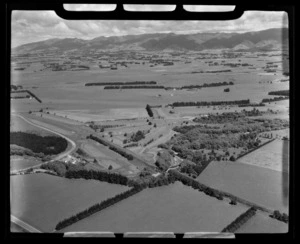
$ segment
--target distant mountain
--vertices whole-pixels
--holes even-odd
[[[287,43],[288,39],[288,28],[276,28],[261,31],[242,33],[209,33],[187,34],[161,33],[147,34],[137,35],[117,36],[106,37],[102,36],[89,40],[84,40],[76,38],[70,38],[60,39],[56,38],[27,44],[19,46],[13,49],[13,52],[22,53],[38,51],[56,50],[63,52],[71,50],[106,50],[110,49],[117,50],[145,50],[149,51],[154,50],[158,51],[165,50],[193,50],[198,51],[206,49],[214,49],[223,48],[235,50],[262,50],[267,51],[275,48],[279,48]]]

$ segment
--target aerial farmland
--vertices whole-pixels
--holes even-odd
[[[289,156],[290,150],[289,95],[290,85],[288,63],[287,28],[274,28],[261,31],[251,31],[252,35],[243,34],[253,45],[245,47],[244,39],[230,47],[219,48],[220,44],[229,38],[234,42],[236,33],[219,33],[218,37],[211,33],[192,34],[188,35],[162,33],[120,37],[104,37],[89,40],[66,38],[25,44],[12,49],[10,100],[11,109],[10,124],[10,182],[12,231],[58,233],[72,231],[147,232],[231,232],[240,234],[247,233],[286,233],[289,228]],[[257,43],[250,37],[255,36]],[[284,36],[278,39],[278,33]]]

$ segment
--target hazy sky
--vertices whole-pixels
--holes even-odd
[[[211,32],[238,32],[257,31],[272,28],[288,27],[287,14],[284,12],[263,12],[257,11],[245,12],[243,16],[237,20],[223,21],[130,21],[88,20],[65,20],[57,16],[54,11],[13,11],[11,26],[12,34],[11,39],[13,47],[27,43],[39,41],[54,38],[70,38],[91,39],[100,36],[112,36],[132,34],[157,33],[170,32],[184,34],[190,33]],[[78,6],[65,6],[70,10],[86,10],[86,5]],[[96,10],[95,6],[91,7]],[[133,10],[137,8],[130,8]],[[146,9],[151,10],[151,8]]]

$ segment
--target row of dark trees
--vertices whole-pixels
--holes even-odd
[[[254,103],[252,104],[241,104],[237,106],[240,107],[261,107],[266,105],[263,103],[257,103],[259,104]]]
[[[58,154],[66,150],[68,144],[67,140],[61,137],[53,136],[42,136],[25,132],[11,132],[10,135],[10,144],[13,144],[29,149],[35,153],[42,153],[46,155],[49,155]]]
[[[30,96],[34,98],[40,103],[42,103],[42,100],[41,100],[34,94],[30,91],[28,90],[18,90],[14,91],[11,91],[11,93],[22,93],[27,92]]]
[[[182,174],[175,170],[170,170],[168,173],[172,178],[181,182],[185,185],[190,186],[194,189],[196,189],[205,193],[206,195],[217,198],[217,199],[222,200],[225,195],[222,192],[212,188],[204,185],[199,182],[188,177]]]
[[[206,87],[212,87],[223,86],[234,85],[234,83],[233,82],[229,82],[223,81],[225,82],[208,83],[210,84],[205,83],[202,85],[190,85],[182,86],[181,89],[189,89],[198,88],[200,89]]]
[[[123,86],[119,86],[113,85],[115,86],[105,86],[104,89],[165,89],[165,87],[160,85],[153,85],[151,86],[147,85],[131,86],[133,85],[129,86],[130,85]]]
[[[281,90],[277,91],[272,91],[267,94],[269,95],[274,95],[285,96],[289,96],[289,90]]]
[[[120,201],[129,197],[143,190],[143,188],[141,187],[133,187],[133,188],[129,190],[116,195],[116,196],[107,199],[84,210],[78,213],[77,214],[63,220],[58,223],[55,228],[56,230],[60,230],[80,220],[90,216],[91,215],[104,209],[115,204]]]
[[[288,96],[282,97],[284,96],[279,96],[281,97],[267,98],[262,99],[262,103],[266,103],[279,101],[283,100],[287,100],[290,98]]]
[[[24,95],[26,96],[18,96],[10,97],[13,99],[19,99],[30,98],[30,96],[28,95]]]
[[[234,233],[236,231],[245,223],[252,217],[256,214],[256,208],[252,207],[245,212],[239,216],[231,223],[222,230],[221,232],[227,232]]]
[[[155,81],[133,81],[129,82],[109,82],[93,83],[86,83],[85,86],[110,86],[110,85],[114,86],[131,85],[155,85],[158,83]]]
[[[149,104],[146,105],[146,110],[149,116],[152,117],[153,117],[153,112]]]
[[[111,144],[100,138],[96,137],[92,135],[87,136],[87,139],[91,139],[96,141],[102,144],[103,145],[108,146],[110,150],[111,150],[119,154],[129,160],[133,160],[134,159],[133,155],[129,154],[123,150],[114,146]]]
[[[171,104],[170,105],[170,106],[175,107],[192,106],[209,106],[226,105],[232,105],[249,104],[250,102],[250,100],[248,98],[247,100],[243,100],[225,101],[213,101],[209,102],[205,101],[193,102],[175,102]]]

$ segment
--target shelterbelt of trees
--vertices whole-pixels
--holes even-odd
[[[165,87],[161,85],[151,85],[153,86],[145,85],[133,85],[135,86],[129,85],[123,86],[119,86],[113,85],[115,86],[105,86],[104,89],[165,89]]]
[[[262,102],[260,103],[266,103],[279,101],[283,100],[287,100],[290,98],[288,96],[282,97],[284,96],[279,96],[281,97],[267,98],[262,99]]]
[[[225,82],[208,83],[204,83],[203,85],[192,85],[182,86],[181,89],[188,89],[199,88],[212,87],[223,86],[234,85],[234,83],[233,82],[229,82],[223,81]]]
[[[248,98],[247,100],[243,100],[225,101],[209,101],[211,102],[206,101],[190,102],[175,102],[171,104],[168,105],[174,107],[192,106],[209,106],[226,105],[237,105],[246,104],[250,104],[250,100]]]
[[[276,95],[285,96],[289,96],[289,90],[281,90],[277,91],[272,91],[267,94],[269,95]]]
[[[128,82],[107,82],[91,83],[86,83],[85,86],[119,86],[136,85],[155,85],[158,83],[155,81],[132,81]]]
[[[30,96],[34,98],[40,103],[42,103],[42,100],[40,99],[34,94],[30,91],[28,90],[14,90],[16,91],[11,91],[11,93],[22,93],[27,92]]]
[[[256,208],[252,207],[245,212],[239,216],[231,223],[222,230],[221,232],[227,232],[234,233],[236,231],[245,223],[256,214]]]
[[[37,153],[42,153],[46,155],[49,155],[58,154],[66,150],[68,144],[67,140],[61,137],[53,136],[42,136],[35,134],[24,132],[11,132],[10,135],[10,144],[14,144],[22,147],[30,149],[32,152]]]
[[[77,214],[63,220],[58,223],[55,228],[56,230],[60,230],[80,220],[90,216],[91,215],[117,203],[118,202],[131,196],[143,190],[143,188],[141,187],[133,187],[133,188],[129,190],[116,195],[116,196],[107,199],[84,210],[78,213]]]

